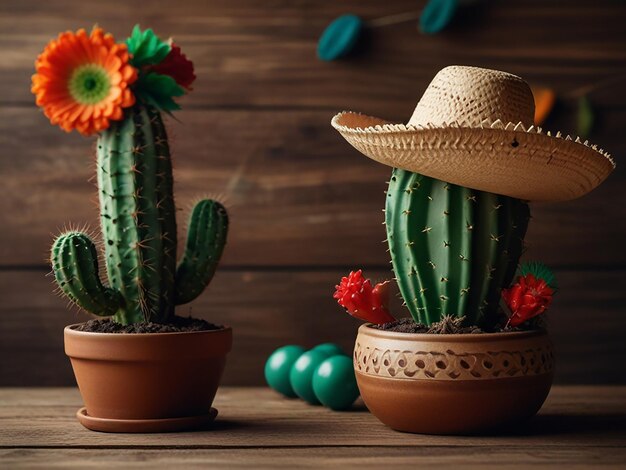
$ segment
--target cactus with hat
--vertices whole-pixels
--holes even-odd
[[[226,209],[217,201],[205,198],[196,204],[191,214],[184,254],[177,264],[177,229],[173,191],[172,165],[167,135],[161,115],[180,108],[174,99],[190,90],[195,77],[192,64],[174,43],[163,41],[149,29],[141,30],[137,25],[125,43],[115,43],[111,35],[96,26],[89,34],[84,30],[63,33],[47,47],[37,60],[32,90],[47,117],[67,131],[76,130],[84,135],[97,134],[97,177],[104,258],[108,283],[101,281],[97,248],[89,236],[81,231],[69,230],[55,240],[51,250],[51,262],[55,278],[61,292],[78,306],[96,315],[113,317],[114,321],[123,325],[147,321],[162,323],[173,322],[175,306],[191,301],[199,295],[212,279],[226,243],[228,220]],[[65,76],[69,76],[69,83],[57,83]],[[57,91],[62,88],[67,91],[67,96]]]
[[[339,113],[331,123],[350,144],[370,158],[394,168],[386,195],[385,224],[395,279],[404,303],[415,322],[427,326],[440,323],[479,327],[487,332],[503,327],[533,327],[531,319],[547,310],[555,290],[554,275],[541,263],[519,264],[530,216],[528,202],[566,200],[581,196],[601,183],[614,168],[614,162],[606,152],[579,140],[543,132],[533,126],[534,102],[531,90],[522,79],[507,73],[471,67],[446,67],[439,72],[420,100],[408,124],[392,124],[379,118],[350,112]],[[388,283],[373,284],[357,271],[344,278],[336,287],[335,298],[353,316],[376,324],[390,322],[387,297]],[[589,174],[578,171],[583,166]]]
[[[395,167],[386,192],[385,223],[388,245],[396,281],[406,307],[415,322],[429,326],[446,318],[454,318],[465,325],[475,325],[487,330],[492,329],[500,320],[500,301],[503,288],[509,286],[517,271],[524,244],[524,238],[530,217],[529,205],[522,200],[458,186]],[[379,284],[378,288],[368,289],[369,282],[356,288],[357,275],[362,276],[360,271],[337,287],[336,297],[342,306],[356,317],[375,323],[383,323],[395,320],[387,311],[383,321],[379,320],[380,306],[372,301],[353,310],[344,299],[364,298],[369,291],[369,299],[386,284]]]
[[[387,192],[385,217],[388,241],[396,280],[408,310],[417,321],[429,325],[445,316],[463,316],[468,325],[492,325],[498,308],[502,286],[509,286],[516,272],[530,215],[528,204],[517,199],[474,190],[444,182],[402,169],[394,169]]]

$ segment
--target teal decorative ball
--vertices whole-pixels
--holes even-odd
[[[266,362],[264,372],[265,378],[269,386],[276,391],[288,397],[296,398],[296,394],[291,386],[290,377],[291,368],[301,355],[306,351],[303,347],[295,345],[288,345],[277,349],[271,354]]]
[[[314,393],[318,400],[325,406],[336,411],[348,409],[360,395],[355,376],[352,359],[344,355],[336,355],[325,360],[318,366],[313,375],[312,380],[312,385]]]
[[[293,365],[290,372],[290,378],[291,386],[297,396],[311,404],[316,405],[320,404],[313,390],[312,383],[312,378],[315,371],[320,364],[330,356],[327,352],[321,351],[310,350],[301,355]]]
[[[329,357],[336,355],[345,355],[344,350],[338,345],[334,343],[325,343],[315,346],[312,350],[325,352],[329,353]]]

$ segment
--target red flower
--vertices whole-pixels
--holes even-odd
[[[188,90],[191,90],[191,84],[195,81],[196,77],[194,73],[194,68],[193,64],[181,51],[180,47],[172,43],[170,51],[163,61],[151,68],[152,71],[172,77],[176,81],[178,85]]]
[[[372,288],[370,280],[363,277],[361,269],[352,273],[347,277],[343,277],[340,284],[335,286],[336,290],[333,296],[338,301],[339,305],[345,308],[349,314],[363,321],[379,324],[395,321],[395,318],[387,311],[389,298],[388,287],[389,281],[377,284]]]
[[[516,283],[508,289],[503,289],[502,294],[503,299],[512,313],[507,323],[514,327],[519,325],[532,318],[545,312],[551,303],[554,291],[547,284],[544,279],[537,279],[532,273],[519,277]]]

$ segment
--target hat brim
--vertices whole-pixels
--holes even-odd
[[[351,112],[343,112],[332,118],[332,125],[354,147],[369,158],[389,166],[400,168],[458,185],[474,189],[536,202],[563,201],[578,198],[591,191],[606,179],[615,166],[609,154],[577,138],[573,140],[558,133],[554,136],[535,127],[526,128],[520,123],[485,122],[479,127],[465,127],[454,124],[436,127],[427,126],[419,127],[391,123],[379,118]]]

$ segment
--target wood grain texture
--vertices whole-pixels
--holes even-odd
[[[223,264],[243,266],[297,265],[387,265],[389,257],[382,240],[386,237],[382,221],[385,189],[391,170],[364,157],[346,143],[330,126],[331,111],[243,111],[187,110],[179,114],[183,124],[170,120],[176,179],[175,194],[179,208],[179,226],[182,237],[191,202],[202,195],[217,194],[225,201],[231,213],[231,227]],[[69,136],[50,126],[37,110],[9,107],[0,116],[0,146],[6,154],[17,157],[0,159],[0,174],[4,175],[4,192],[0,202],[0,222],[4,228],[0,248],[0,265],[42,265],[53,237],[64,225],[90,225],[99,232],[96,188],[89,182],[94,173],[93,143],[76,135]],[[552,266],[625,266],[626,256],[622,239],[626,229],[626,205],[615,203],[623,197],[626,180],[626,170],[620,166],[604,185],[582,199],[560,204],[534,206],[528,237],[528,257],[542,260]],[[620,133],[619,123],[626,121],[626,110],[610,113],[610,127],[604,128],[598,141],[603,142]],[[614,152],[626,154],[626,140],[621,139]]]
[[[585,468],[623,468],[626,452],[623,448],[590,447],[574,448],[570,446],[542,448],[517,445],[513,447],[487,449],[473,446],[452,447],[444,446],[398,447],[394,446],[374,447],[316,447],[306,448],[182,449],[178,448],[161,450],[129,449],[102,450],[96,449],[0,449],[0,462],[10,469],[35,468],[53,469],[58,468],[139,468],[170,469],[184,465],[185,469],[227,469],[238,468],[273,469],[314,468],[363,468],[380,469],[383,465],[395,468],[414,468],[421,465],[430,468],[459,468],[481,470],[487,468],[503,469],[536,468],[572,469]]]
[[[335,110],[360,106],[362,110],[396,119],[408,119],[416,101],[436,70],[448,64],[469,64],[497,68],[521,75],[532,81],[551,83],[565,92],[625,70],[623,23],[626,7],[607,0],[590,3],[583,0],[571,1],[564,7],[541,1],[487,2],[466,12],[444,35],[421,36],[412,22],[372,31],[368,46],[359,54],[345,61],[329,64],[315,58],[316,43],[321,31],[334,17],[347,12],[357,13],[366,20],[421,9],[426,1],[400,0],[389,2],[346,0],[340,2],[243,0],[180,0],[175,6],[157,2],[142,3],[114,0],[105,2],[9,0],[2,3],[0,19],[0,45],[11,52],[3,59],[2,70],[11,85],[3,87],[0,99],[5,103],[32,103],[28,88],[33,60],[46,42],[60,31],[90,26],[96,21],[118,37],[125,37],[136,22],[149,26],[165,36],[172,35],[194,61],[199,77],[192,97],[188,101],[190,106],[253,106],[322,107]],[[607,104],[626,104],[626,95],[604,92],[595,97]]]
[[[209,289],[195,302],[178,310],[179,314],[191,314],[215,322],[227,324],[234,328],[234,345],[227,361],[224,383],[231,385],[260,385],[264,383],[263,366],[266,359],[275,348],[287,344],[300,344],[308,348],[325,341],[336,341],[350,353],[360,323],[343,313],[332,298],[333,286],[344,272],[340,270],[299,271],[282,269],[273,271],[261,270],[253,271],[223,270],[217,274]],[[624,276],[624,271],[557,271],[560,289],[549,314],[550,329],[557,353],[556,380],[561,383],[626,383],[623,371],[623,359],[626,355],[626,345],[621,334],[626,328],[623,306],[626,302],[626,292],[614,289],[614,285]],[[66,301],[53,295],[51,279],[42,271],[0,273],[0,283],[6,290],[0,309],[0,386],[39,385],[73,385],[74,381],[69,362],[63,351],[62,329],[67,324],[81,322],[89,318],[86,314],[66,309]],[[367,271],[367,275],[376,280],[388,278],[390,273],[383,271]],[[393,309],[399,317],[408,315],[395,297]]]
[[[351,412],[336,412],[281,397],[267,389],[221,387],[214,403],[220,411],[217,421],[207,430],[186,433],[158,434],[106,434],[87,431],[75,420],[74,413],[82,401],[75,388],[0,389],[0,464],[6,468],[111,467],[134,468],[140,466],[163,467],[260,468],[349,468],[356,467],[379,468],[390,465],[415,467],[420,465],[473,468],[516,468],[531,466],[541,468],[596,468],[600,465],[622,467],[626,453],[623,443],[626,438],[626,389],[622,387],[556,386],[537,417],[514,430],[502,431],[490,436],[438,436],[414,435],[392,431],[380,423],[359,404]]]

